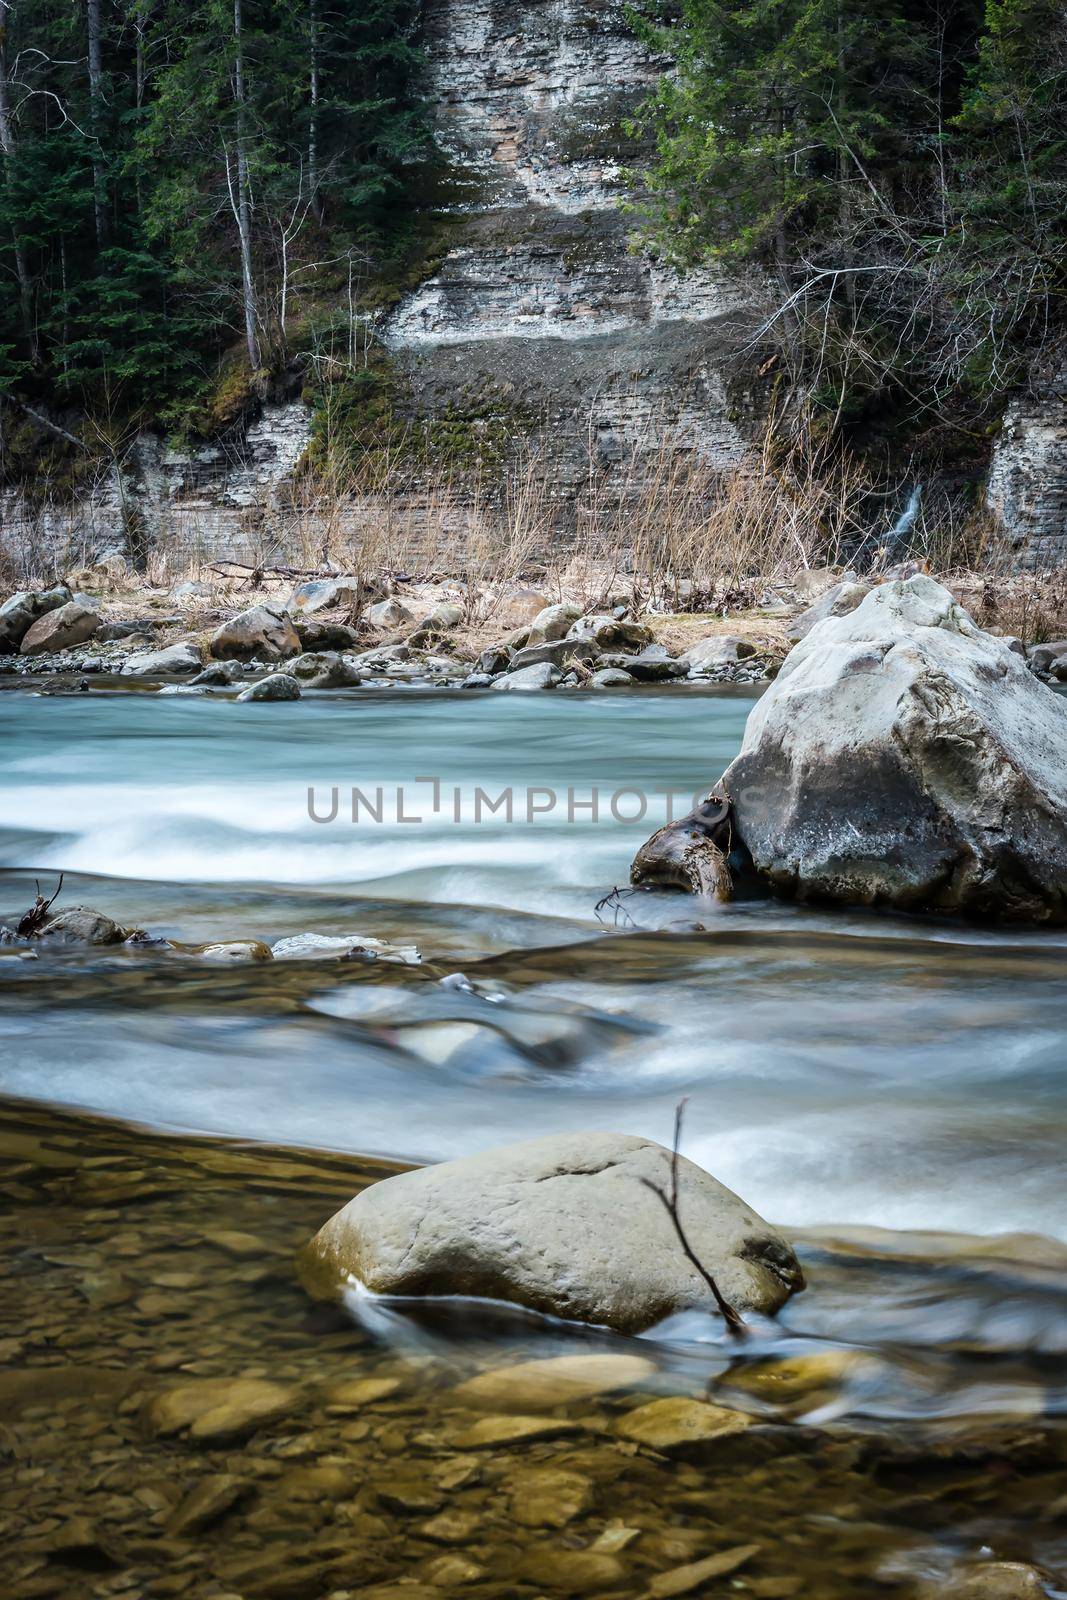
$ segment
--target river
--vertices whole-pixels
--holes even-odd
[[[419,949],[419,964],[317,959],[226,966],[171,948],[54,950],[0,962],[0,1146],[27,1117],[61,1167],[73,1149],[140,1182],[165,1159],[199,1173],[208,1152],[264,1145],[308,1150],[309,1191],[287,1216],[288,1249],[365,1170],[313,1163],[367,1156],[394,1162],[437,1160],[558,1128],[611,1128],[669,1141],[676,1103],[688,1096],[685,1151],[795,1238],[812,1286],[758,1335],[750,1356],[862,1351],[862,1376],[812,1403],[810,1419],[851,1419],[860,1429],[931,1421],[955,1427],[1062,1417],[1067,1395],[1067,1207],[1062,1154],[1067,1123],[1067,938],[1062,933],[990,930],[944,921],[741,901],[700,914],[681,896],[639,894],[602,903],[651,829],[714,780],[737,750],[752,697],[739,691],[652,691],[595,696],[350,692],[267,706],[187,693],[0,692],[0,924],[64,878],[60,905],[82,903],[178,944],[357,934]],[[394,1363],[470,1357],[471,1319],[428,1333],[386,1309],[350,1304],[349,1325]],[[719,1328],[684,1318],[638,1344],[687,1384],[728,1370]],[[943,1570],[977,1513],[970,1505],[897,1580]],[[198,1323],[221,1350],[248,1308],[204,1299]],[[523,1325],[496,1343],[545,1355],[575,1335]],[[150,1321],[166,1315],[168,1227],[156,1208],[151,1251],[165,1291]],[[112,1333],[94,1313],[92,1337],[143,1345],[145,1330],[122,1320]],[[72,1108],[155,1131],[141,1136],[47,1110]],[[215,1135],[237,1143],[139,1144],[162,1136]],[[1012,1520],[1010,1546],[1049,1558]],[[880,1559],[902,1560],[897,1535],[876,1541]],[[276,1321],[293,1292],[288,1280],[270,1306]],[[438,1401],[423,1395],[415,1407],[427,1427]],[[108,1223],[80,1245],[95,1260]],[[223,1203],[235,1215],[253,1202],[229,1191]]]

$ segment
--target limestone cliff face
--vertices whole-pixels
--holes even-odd
[[[1022,561],[1032,568],[1055,568],[1067,562],[1067,347],[1061,347],[1033,374],[1028,391],[1010,403],[994,448],[988,483],[988,502],[1019,549]]]
[[[151,432],[142,433],[124,456],[119,470],[103,471],[89,494],[72,505],[62,500],[41,503],[13,490],[0,496],[0,524],[3,546],[18,565],[34,566],[34,557],[69,567],[87,564],[104,550],[116,548],[138,558],[149,548],[164,552],[177,571],[192,557],[208,560],[225,555],[247,560],[282,551],[276,507],[310,437],[310,412],[301,402],[267,403],[246,427],[234,431],[226,441],[178,449]]]
[[[417,406],[430,414],[482,379],[516,407],[549,446],[563,477],[582,474],[590,457],[604,465],[657,445],[665,430],[680,444],[721,465],[737,459],[742,439],[729,414],[720,365],[740,306],[725,282],[709,272],[678,277],[634,253],[620,158],[638,160],[623,125],[664,66],[648,57],[626,26],[623,5],[614,0],[427,0],[424,29],[428,64],[425,87],[439,145],[470,180],[475,198],[462,207],[455,244],[438,271],[400,305],[381,329],[383,341],[412,384]]]

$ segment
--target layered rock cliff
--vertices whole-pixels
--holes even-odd
[[[1033,568],[1051,568],[1067,563],[1067,346],[1061,346],[1042,362],[1024,393],[1010,402],[994,447],[988,482],[988,502],[1017,546],[1023,563]]]
[[[615,0],[428,0],[425,16],[427,59],[426,91],[440,148],[473,182],[477,198],[465,205],[452,248],[437,271],[398,307],[381,330],[385,343],[411,384],[417,405],[432,412],[481,378],[512,402],[532,430],[551,443],[549,453],[563,481],[658,447],[663,435],[719,465],[738,457],[742,440],[727,399],[722,363],[741,307],[725,280],[704,271],[679,278],[632,251],[634,226],[624,207],[631,196],[619,161],[638,160],[625,125],[664,65],[649,58],[626,25],[624,5]]]

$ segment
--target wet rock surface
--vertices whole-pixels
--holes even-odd
[[[782,1426],[771,1412],[749,1412],[742,1432],[671,1454],[635,1438],[653,1406],[704,1404],[697,1373],[665,1374],[648,1344],[530,1360],[522,1342],[494,1341],[475,1318],[463,1344],[380,1344],[361,1322],[310,1306],[294,1277],[292,1255],[323,1215],[384,1169],[348,1158],[134,1133],[112,1124],[0,1102],[0,1405],[0,1569],[5,1600],[190,1596],[190,1600],[473,1596],[473,1600],[534,1600],[545,1595],[805,1597],[840,1600],[876,1593],[902,1600],[1040,1600],[1063,1585],[1061,1501],[1067,1489],[1063,1422],[1052,1416],[861,1429]],[[533,1384],[546,1408],[503,1416],[480,1403],[492,1389],[527,1402]]]
[[[724,852],[734,851],[746,880],[797,898],[1024,922],[1067,921],[1067,702],[1039,683],[1012,640],[981,631],[945,588],[922,574],[879,585],[845,616],[826,615],[789,654],[772,686],[750,713],[740,752],[700,807],[647,840],[632,864],[633,883],[670,884],[710,893],[691,867],[710,830],[706,819],[719,808],[729,833]]]
[[[671,1153],[650,1141],[606,1132],[529,1140],[403,1175],[362,1193],[320,1231],[306,1252],[306,1270],[311,1281],[340,1282],[350,1276],[377,1292],[407,1295],[463,1294],[503,1299],[566,1318],[638,1332],[678,1310],[712,1303],[708,1286],[680,1248],[669,1217],[649,1185],[665,1188],[670,1179]],[[681,1159],[679,1194],[691,1243],[728,1303],[741,1310],[774,1311],[804,1280],[789,1244],[738,1198],[695,1164]]]

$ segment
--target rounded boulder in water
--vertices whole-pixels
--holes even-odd
[[[497,1148],[477,1155],[397,1175],[367,1188],[325,1224],[302,1254],[302,1276],[312,1293],[329,1294],[354,1279],[377,1293],[411,1296],[472,1296],[498,1299],[564,1318],[638,1333],[680,1310],[715,1307],[708,1285],[684,1254],[666,1208],[648,1186],[669,1187],[671,1152],[654,1142],[613,1132],[554,1135]],[[734,1194],[691,1161],[679,1159],[679,1209],[690,1244],[728,1302],[740,1311],[772,1312],[804,1284],[801,1270],[789,1243]]]

